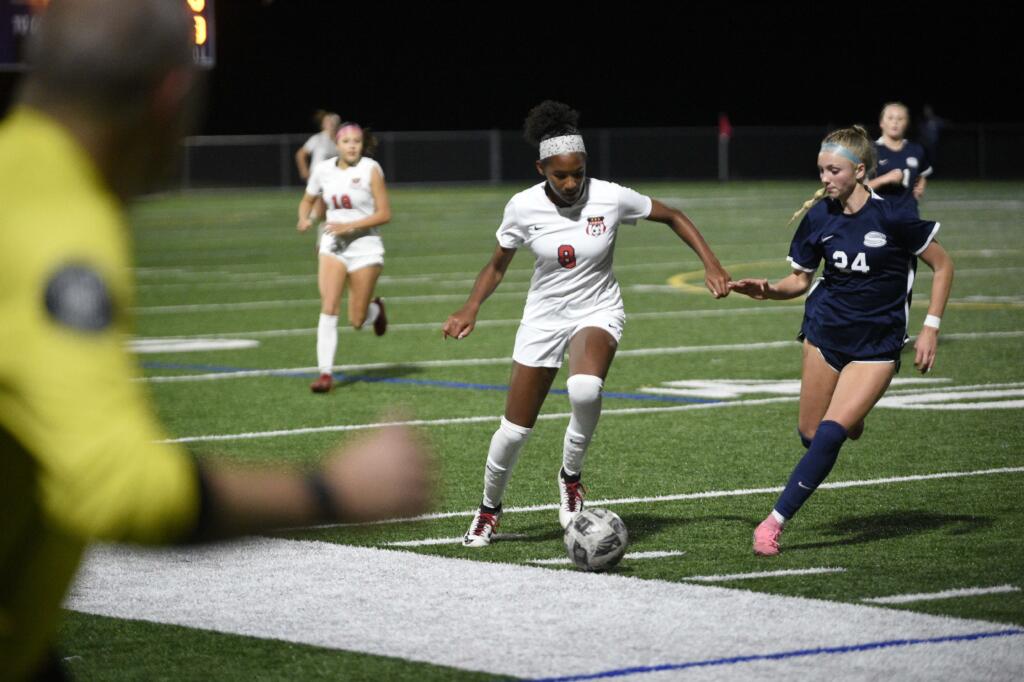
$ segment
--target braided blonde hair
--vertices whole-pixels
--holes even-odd
[[[861,183],[868,189],[867,180],[875,171],[877,164],[877,153],[873,144],[868,136],[866,129],[858,124],[854,126],[833,131],[824,138],[821,144],[832,144],[841,145],[860,158],[865,167],[865,173]],[[786,225],[790,225],[808,211],[825,196],[826,192],[825,188],[821,186],[809,200],[805,201],[802,205],[793,215]]]

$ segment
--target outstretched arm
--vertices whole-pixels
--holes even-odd
[[[919,256],[934,272],[927,316],[924,324],[915,342],[915,365],[923,374],[931,369],[935,361],[939,324],[950,294],[954,273],[954,267],[951,257],[937,241],[933,241]]]
[[[450,316],[444,324],[442,330],[443,338],[453,337],[457,339],[461,339],[469,335],[473,330],[479,309],[483,303],[495,290],[502,280],[507,268],[515,254],[515,249],[504,248],[498,244],[490,260],[479,273],[467,302],[457,311]]]
[[[335,521],[356,522],[402,517],[424,511],[433,499],[434,475],[431,456],[407,427],[391,426],[332,452],[318,473],[308,476],[293,472],[210,465],[202,469],[205,494],[201,523],[191,540],[203,541],[278,528],[301,526]]]
[[[715,298],[721,298],[727,296],[730,290],[728,283],[730,279],[728,272],[722,267],[717,258],[691,220],[679,210],[671,208],[656,200],[652,200],[652,207],[647,219],[668,225],[697,255],[703,263],[705,270],[705,284]]]
[[[794,270],[791,274],[772,285],[766,279],[744,279],[729,283],[729,289],[758,300],[788,300],[802,295],[810,288],[814,273]]]

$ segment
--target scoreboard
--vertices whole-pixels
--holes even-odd
[[[0,0],[0,71],[11,70],[23,70],[26,66],[22,60],[23,54],[23,46],[38,24],[39,17],[45,10],[50,0]],[[212,68],[215,64],[215,33],[213,0],[178,0],[186,4],[194,25],[193,42],[193,54],[195,63],[202,68]]]

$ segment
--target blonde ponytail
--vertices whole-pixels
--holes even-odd
[[[825,188],[823,187],[818,189],[812,197],[812,198],[804,202],[802,206],[795,212],[787,224],[787,227],[800,218],[805,213],[810,210],[813,206],[825,196],[826,192]]]

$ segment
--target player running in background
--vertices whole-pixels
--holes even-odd
[[[906,106],[898,101],[884,104],[879,123],[882,134],[874,143],[878,158],[878,175],[868,180],[868,186],[891,203],[907,207],[914,215],[918,217],[918,200],[924,195],[927,179],[932,174],[933,169],[923,146],[905,137],[909,124],[909,112]]]
[[[311,173],[311,169],[324,161],[336,156],[337,152],[335,138],[341,122],[340,116],[335,113],[321,110],[315,113],[314,118],[321,127],[321,131],[311,136],[295,153],[295,161],[300,178],[304,181],[308,181]]]
[[[778,555],[778,539],[784,526],[829,474],[846,439],[859,437],[866,416],[885,391],[900,365],[900,353],[906,341],[911,292],[916,256],[935,270],[927,316],[915,344],[915,365],[922,373],[930,370],[935,361],[939,325],[953,282],[953,262],[935,238],[940,223],[921,220],[905,206],[885,200],[872,192],[865,182],[875,165],[875,149],[860,126],[836,131],[825,137],[817,157],[822,188],[794,214],[794,220],[807,210],[791,243],[789,258],[793,273],[772,285],[765,279],[746,279],[730,283],[731,290],[759,299],[788,300],[812,290],[807,300],[800,336],[804,343],[798,429],[806,453],[797,465],[771,513],[754,531],[753,549],[757,555]],[[822,260],[826,261],[822,280],[812,289],[813,276]]]
[[[578,113],[561,103],[546,100],[531,111],[525,121],[525,138],[540,149],[536,169],[545,180],[515,195],[507,204],[490,261],[479,274],[467,302],[443,324],[443,336],[461,340],[472,332],[481,305],[500,283],[518,248],[528,247],[536,258],[534,274],[515,342],[510,383],[504,416],[490,443],[485,470],[483,500],[463,540],[466,547],[488,546],[501,515],[503,493],[521,450],[530,434],[567,349],[569,354],[568,394],[573,413],[564,437],[562,463],[557,479],[560,496],[559,520],[563,528],[584,508],[581,479],[584,457],[600,417],[604,381],[616,351],[625,320],[620,289],[612,271],[613,252],[619,226],[643,218],[668,225],[700,258],[706,270],[705,284],[716,298],[728,295],[728,275],[689,219],[682,213],[618,184],[586,177],[587,156],[578,123]]]
[[[349,286],[348,319],[355,330],[372,323],[376,336],[386,333],[387,320],[383,302],[379,297],[370,301],[382,269],[384,249],[378,228],[390,220],[391,214],[382,168],[370,157],[376,146],[375,138],[356,123],[349,122],[341,125],[337,133],[338,158],[325,161],[314,167],[298,210],[298,230],[305,233],[314,223],[309,217],[315,201],[321,197],[327,203],[327,219],[320,237],[318,279],[321,302],[317,339],[317,359],[320,377],[311,384],[312,392],[323,393],[330,391],[333,384],[333,368],[338,339],[337,327],[340,302],[347,282]]]
[[[184,3],[155,0],[50,0],[29,43],[29,65],[17,102],[0,126],[0,336],[0,656],[0,679],[62,679],[60,660],[51,649],[64,597],[87,543],[98,541],[162,544],[192,542],[331,520],[379,519],[423,511],[430,497],[428,460],[420,445],[404,430],[386,430],[325,457],[323,469],[311,474],[197,462],[181,444],[169,443],[138,377],[137,363],[124,347],[132,326],[131,238],[123,204],[164,175],[190,119],[197,79],[192,62],[192,24]],[[38,210],[54,201],[55,187],[72,212]]]

